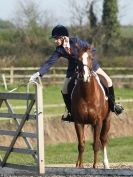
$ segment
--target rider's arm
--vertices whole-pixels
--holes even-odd
[[[57,50],[51,55],[53,56],[50,56],[48,60],[43,64],[39,70],[40,76],[42,76],[46,73],[47,73],[50,68],[58,59],[61,55]]]

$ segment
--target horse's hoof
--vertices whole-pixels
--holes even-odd
[[[84,168],[84,166],[82,165],[80,166],[76,166],[76,168]]]
[[[76,164],[76,168],[84,168],[84,165],[82,164]]]
[[[110,169],[109,164],[108,162],[103,162],[104,168],[105,169]]]
[[[93,166],[94,169],[98,168],[98,167],[95,163]]]
[[[104,165],[104,169],[110,169],[109,165]]]

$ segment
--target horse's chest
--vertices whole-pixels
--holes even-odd
[[[90,116],[94,115],[95,112],[93,106],[89,105],[89,107],[87,103],[83,103],[81,106],[82,110],[82,114],[83,113],[88,116]]]

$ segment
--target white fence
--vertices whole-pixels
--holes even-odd
[[[9,68],[0,68],[1,73],[0,80],[2,81],[1,83],[13,84],[15,82],[22,80],[29,80],[30,76],[40,68],[36,67],[11,67]],[[127,84],[128,86],[128,84],[132,85],[133,77],[133,67],[128,68],[124,67],[112,67],[114,68],[108,67],[103,67],[104,70],[108,73],[112,72],[117,72],[117,74],[109,74],[113,81],[116,85],[122,83],[126,85]],[[52,67],[48,73],[43,76],[44,80],[45,80],[45,84],[62,84],[63,80],[65,76],[66,67]]]

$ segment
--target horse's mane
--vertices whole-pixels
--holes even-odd
[[[78,58],[80,58],[83,54],[85,52],[90,52],[88,53],[92,54],[93,59],[94,57],[93,52],[94,46],[93,45],[89,45],[91,46],[81,48],[77,42],[76,45],[76,46],[78,50]]]

